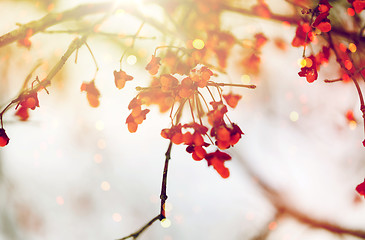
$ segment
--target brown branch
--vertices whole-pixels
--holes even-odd
[[[170,141],[168,148],[165,154],[165,161],[163,174],[161,190],[160,198],[161,200],[160,210],[160,214],[155,217],[143,226],[137,231],[125,237],[118,239],[119,240],[125,240],[129,238],[131,238],[135,239],[156,221],[159,220],[161,221],[166,218],[165,212],[164,207],[165,209],[165,203],[168,197],[167,196],[167,178],[169,159],[170,161],[171,157],[172,142]]]
[[[284,205],[277,203],[276,202],[275,207],[285,215],[285,214],[295,219],[300,222],[309,226],[313,228],[322,229],[326,230],[332,233],[342,235],[349,235],[363,239],[365,239],[365,231],[352,229],[341,227],[335,224],[325,221],[315,219],[299,211]]]
[[[331,79],[325,79],[324,82],[327,83],[332,83],[342,81],[344,80],[341,78],[337,78],[339,79],[335,79],[329,80]]]
[[[21,39],[24,39],[27,35],[28,30],[31,29],[33,35],[39,32],[43,31],[49,27],[62,22],[72,20],[77,20],[87,15],[106,12],[111,8],[113,2],[103,2],[105,3],[86,4],[80,5],[72,9],[63,12],[57,13],[51,13],[40,19],[32,21],[28,23],[20,25],[19,28],[12,31],[1,36],[0,37],[0,48],[6,45]]]
[[[269,185],[264,182],[245,161],[241,155],[236,151],[236,157],[240,160],[239,162],[244,169],[261,189],[267,198],[270,202],[275,208],[277,213],[284,217],[285,215],[313,228],[325,230],[334,234],[343,235],[348,235],[360,238],[365,240],[365,231],[343,227],[325,220],[316,219],[302,212],[295,209],[291,206],[285,202],[279,191],[276,190]]]
[[[160,197],[161,201],[160,212],[160,220],[162,220],[166,218],[165,211],[165,203],[168,197],[167,196],[167,177],[169,160],[171,159],[171,153],[172,145],[172,141],[170,141],[168,148],[165,154],[165,161],[163,174],[161,192]]]
[[[226,86],[239,87],[243,87],[251,89],[255,89],[256,87],[256,85],[252,85],[240,84],[222,83],[218,83],[214,82],[209,81],[211,82],[208,82],[207,86],[216,86],[214,87],[221,86]]]
[[[125,240],[129,238],[133,238],[134,239],[138,238],[139,235],[143,232],[156,221],[159,220],[160,220],[160,214],[158,215],[152,219],[141,228],[137,231],[136,232],[129,235],[125,237],[118,239],[119,240]]]

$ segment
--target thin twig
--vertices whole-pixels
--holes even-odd
[[[95,80],[98,70],[99,72],[99,67],[95,57],[90,47],[85,40],[85,45],[89,51],[91,55],[94,62],[96,68],[95,73],[93,79],[94,80]]]
[[[134,48],[135,42],[137,38],[145,23],[143,21],[142,23],[138,29],[135,35],[133,35],[132,41],[131,45],[127,48],[125,50],[120,59],[120,72],[122,69],[122,61],[124,57],[127,53],[129,50]]]
[[[137,231],[136,232],[129,235],[125,237],[118,239],[119,240],[125,240],[129,238],[131,238],[135,239],[143,232],[149,227],[156,221],[160,219],[160,214],[158,215],[152,219],[141,228]]]
[[[252,85],[240,84],[222,83],[210,82],[209,81],[207,85],[210,86],[216,86],[214,87],[221,86],[226,86],[239,87],[243,87],[251,89],[255,89],[256,87],[256,85]]]
[[[170,141],[169,145],[165,154],[165,160],[163,174],[161,190],[160,198],[161,200],[160,210],[160,214],[155,217],[152,219],[137,231],[125,237],[118,239],[119,240],[124,240],[130,238],[136,239],[137,237],[149,227],[156,221],[159,220],[161,221],[166,218],[165,212],[164,207],[165,209],[165,203],[168,197],[167,196],[167,178],[169,161],[171,158],[171,156],[172,142]]]
[[[167,194],[167,177],[169,161],[171,158],[172,141],[170,141],[168,148],[165,154],[165,162],[164,166],[162,182],[160,198],[161,199],[160,214],[160,218],[158,219],[162,220],[166,218],[165,211],[165,203],[168,197]]]
[[[33,68],[29,74],[27,76],[23,84],[21,91],[24,91],[22,90],[26,89],[27,85],[29,81],[32,77],[33,74],[38,67],[42,64],[41,61],[38,61],[38,62]]]
[[[342,81],[344,80],[341,78],[337,78],[339,79],[335,79],[329,80],[331,79],[325,79],[324,82],[327,83],[332,83]]]

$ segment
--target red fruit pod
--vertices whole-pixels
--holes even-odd
[[[87,95],[87,99],[89,103],[90,106],[95,108],[99,106],[100,102],[99,100],[100,94],[99,90],[96,87],[94,81],[90,81],[92,82],[83,82],[80,88],[80,89],[82,92],[86,91]]]
[[[203,159],[206,155],[206,153],[205,149],[201,146],[196,146],[194,149],[194,153],[193,151],[192,156],[194,160],[199,161]]]
[[[5,131],[3,128],[0,128],[0,147],[2,147],[6,146],[9,142],[9,140],[10,140]]]
[[[39,107],[39,102],[37,94],[37,92],[34,92],[29,94],[24,97],[24,100],[21,101],[20,104],[22,107],[29,108],[33,110],[37,107]]]
[[[230,174],[229,169],[224,165],[225,161],[231,160],[231,156],[226,153],[216,150],[216,152],[210,153],[205,156],[206,161],[207,159],[208,166],[210,166],[212,165],[216,171],[220,174],[222,178],[228,178]]]
[[[29,117],[28,108],[23,106],[20,106],[20,107],[15,114],[15,115],[19,117],[21,121],[26,121]]]
[[[124,88],[126,81],[130,81],[133,80],[133,77],[129,75],[127,75],[125,71],[119,70],[121,71],[113,71],[115,84],[118,89],[120,89]]]
[[[158,71],[161,64],[160,63],[161,58],[159,57],[155,57],[153,54],[150,62],[149,62],[145,68],[151,75],[153,75],[157,74]]]
[[[357,0],[352,3],[355,11],[358,14],[360,14],[363,9],[365,9],[365,2],[361,0]]]
[[[180,145],[179,144],[183,143],[183,134],[180,132],[175,133],[172,137],[171,140],[174,144]]]
[[[237,106],[238,102],[242,97],[243,96],[230,93],[226,95],[223,95],[223,97],[227,103],[231,108],[235,108]]]
[[[358,185],[357,184],[356,190],[360,195],[364,196],[365,199],[365,180],[364,178],[364,182],[363,182]]]

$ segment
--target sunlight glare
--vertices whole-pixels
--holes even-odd
[[[170,220],[165,218],[166,219],[161,220],[161,226],[164,228],[169,228],[171,225],[171,221]]]
[[[127,58],[127,62],[129,65],[133,65],[136,64],[137,60],[137,57],[134,55],[129,55]]]

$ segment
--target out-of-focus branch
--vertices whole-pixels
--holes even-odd
[[[302,20],[302,18],[300,18],[296,15],[290,16],[281,15],[272,13],[271,14],[269,18],[265,18],[259,15],[252,10],[243,8],[226,5],[223,4],[221,5],[224,10],[244,15],[250,17],[260,18],[261,19],[270,21],[285,22],[289,23],[292,25],[298,25]],[[360,41],[364,42],[365,38],[360,38],[360,36],[358,32],[349,32],[344,29],[345,28],[340,27],[332,26],[331,32],[334,34],[340,35],[340,36],[354,40]]]
[[[349,235],[363,239],[365,239],[365,231],[346,228],[337,225],[326,221],[315,219],[295,209],[281,203],[276,202],[275,205],[276,208],[283,213],[284,217],[286,215],[295,219],[296,220],[313,228],[321,229],[326,230],[334,234],[343,235]]]
[[[229,5],[221,4],[223,5],[221,5],[224,10],[232,12],[241,14],[246,16],[260,18],[265,19],[270,21],[271,20],[282,22],[287,22],[291,24],[297,25],[301,20],[301,18],[299,18],[296,16],[287,16],[275,14],[271,13],[270,17],[268,18],[264,18],[256,13],[252,10],[238,7],[236,7]]]
[[[236,152],[236,157],[244,169],[251,177],[260,188],[280,216],[281,217],[289,217],[294,219],[303,224],[307,225],[312,228],[325,230],[331,233],[338,235],[348,235],[360,238],[361,239],[365,239],[365,231],[343,227],[325,220],[316,219],[298,210],[286,203],[280,193],[269,185],[264,182],[251,168],[240,155]]]
[[[66,21],[74,20],[78,20],[83,17],[89,15],[101,13],[106,13],[114,9],[122,8],[128,13],[138,18],[142,21],[145,22],[153,27],[157,30],[164,34],[166,34],[184,39],[182,35],[176,32],[171,31],[164,25],[152,18],[145,16],[137,10],[135,6],[131,5],[126,6],[122,4],[116,5],[115,2],[104,2],[102,3],[92,3],[80,5],[72,9],[67,10],[63,12],[57,13],[51,13],[40,19],[36,20],[30,22],[25,24],[21,24],[18,29],[12,31],[0,36],[0,47],[2,47],[13,42],[26,38],[30,29],[31,31],[31,36],[43,31],[52,26]]]
[[[47,31],[43,31],[43,33],[50,34],[78,34],[82,35],[87,33],[91,36],[98,36],[113,37],[121,39],[155,39],[157,38],[153,36],[151,37],[144,36],[128,35],[120,34],[116,33],[104,32],[97,31],[99,32],[89,32],[89,30],[85,29],[79,29],[77,30],[61,30]]]
[[[57,13],[51,13],[40,19],[32,21],[28,23],[20,25],[19,28],[12,31],[1,36],[0,37],[0,47],[2,47],[18,40],[23,39],[27,36],[27,32],[31,29],[33,35],[39,32],[43,31],[49,27],[62,22],[72,20],[76,20],[88,15],[106,12],[112,8],[112,2],[103,2],[105,3],[84,4],[63,12]]]
[[[336,58],[336,60],[339,64],[343,70],[345,70],[348,75],[352,80],[355,86],[359,97],[360,103],[360,109],[362,113],[363,120],[364,126],[364,133],[365,131],[365,104],[363,94],[359,84],[357,80],[352,72],[346,68],[345,64],[339,54],[333,42],[332,37],[330,32],[327,33],[329,46],[332,49],[335,54]]]

